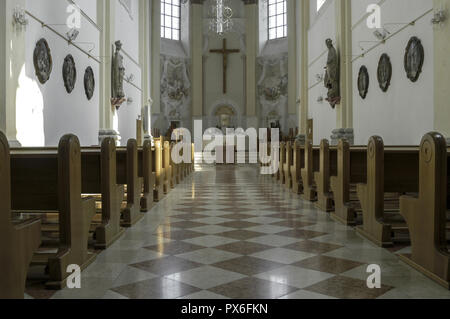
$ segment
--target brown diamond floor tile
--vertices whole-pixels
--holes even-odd
[[[336,276],[331,278],[324,281],[318,283],[307,288],[305,290],[337,298],[344,299],[374,299],[379,297],[386,293],[394,288],[389,286],[384,285],[379,289],[368,289],[366,281],[340,276]]]
[[[130,265],[132,267],[146,271],[151,273],[157,275],[163,276],[185,271],[203,266],[204,265],[194,262],[190,261],[176,257],[170,256],[170,257],[142,262]]]
[[[174,299],[198,292],[200,289],[180,282],[162,277],[138,282],[111,289],[113,291],[123,296],[133,299]]]
[[[327,233],[298,229],[294,229],[276,234],[276,235],[290,237],[302,239],[310,239],[322,236],[327,235]]]
[[[218,268],[243,274],[249,276],[251,276],[266,272],[285,266],[284,264],[274,262],[257,258],[245,256],[244,257],[233,259],[214,264],[213,266]]]
[[[324,254],[338,249],[343,247],[344,246],[329,243],[325,243],[307,240],[303,241],[302,241],[295,243],[289,245],[282,248],[288,249],[305,252],[319,254]]]
[[[186,208],[180,208],[174,209],[174,211],[179,212],[191,213],[195,213],[207,211],[209,210],[204,208],[198,207],[188,207]]]
[[[218,225],[220,226],[234,228],[241,229],[253,227],[261,225],[262,224],[255,223],[239,220],[235,221],[225,222]]]
[[[189,228],[193,228],[197,227],[206,226],[207,224],[197,222],[189,220],[185,220],[187,221],[172,222],[166,223],[172,227],[177,228],[182,228],[184,229]]]
[[[316,257],[309,258],[298,262],[292,265],[299,267],[338,275],[345,272],[365,264],[359,262],[348,260],[331,257],[325,256],[314,256]]]
[[[309,222],[305,222],[297,220],[288,219],[288,220],[277,222],[270,225],[285,227],[296,228],[300,228],[312,226],[316,224],[316,223]],[[273,216],[267,216],[269,217],[273,217]],[[300,218],[300,215],[296,215],[299,216]],[[276,217],[274,217],[274,218],[278,218]]]
[[[214,248],[217,249],[222,250],[243,255],[250,255],[266,250],[273,249],[273,247],[261,244],[244,241],[240,241],[233,243],[224,245],[216,247]]]
[[[278,212],[271,215],[267,215],[267,217],[276,218],[286,219],[289,220],[293,220],[293,219],[302,217],[302,215],[296,214],[286,213],[280,212],[276,209],[272,210],[276,212]],[[273,211],[270,209],[263,209],[266,211]]]
[[[175,240],[182,240],[191,239],[204,236],[206,234],[187,230],[175,230],[177,231],[166,232],[159,235],[165,238]]]
[[[216,235],[219,236],[235,239],[238,240],[246,240],[266,235],[266,234],[258,232],[249,231],[245,230],[233,230],[235,231],[230,231],[218,234]]]
[[[293,287],[268,281],[255,278],[246,278],[209,289],[209,291],[234,299],[276,299],[291,293],[299,289]]]
[[[252,209],[241,207],[236,206],[234,207],[225,207],[220,210],[226,212],[231,213],[243,213],[248,212],[254,210]]]
[[[186,253],[207,248],[205,247],[188,243],[181,241],[172,241],[172,242],[156,245],[145,247],[143,248],[153,251],[157,252],[164,255],[177,255],[182,253]]]
[[[175,218],[179,219],[190,220],[194,220],[208,217],[210,216],[200,214],[190,213],[188,214],[178,215],[174,216]]]
[[[241,220],[253,218],[256,216],[252,215],[242,214],[234,213],[236,214],[231,214],[223,215],[219,216],[222,218],[236,220]]]

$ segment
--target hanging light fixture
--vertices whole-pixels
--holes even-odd
[[[209,27],[210,31],[216,33],[221,36],[231,31],[233,27],[233,20],[232,22],[233,11],[229,4],[229,0],[211,0],[211,18]]]

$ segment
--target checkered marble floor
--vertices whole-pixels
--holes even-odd
[[[270,177],[259,176],[257,167],[247,166],[206,166],[199,169],[153,208],[142,221],[127,231],[123,238],[98,256],[97,261],[82,273],[82,288],[73,290],[66,289],[52,294],[52,298],[164,298],[209,299],[232,298],[266,299],[281,298],[287,299],[358,298],[450,298],[450,292],[441,287],[401,262],[393,252],[379,248],[358,236],[353,229],[336,223],[325,213],[317,210],[313,204],[304,201],[281,186],[274,183]],[[382,289],[368,289],[366,282],[368,277],[367,268],[371,264],[380,265],[382,270]],[[40,297],[36,291],[27,290],[29,297]],[[408,248],[397,252],[406,252]]]

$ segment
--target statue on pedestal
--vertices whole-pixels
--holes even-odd
[[[112,96],[111,101],[113,106],[119,108],[122,103],[126,100],[123,87],[123,83],[125,75],[125,69],[123,63],[123,57],[121,53],[122,45],[121,41],[115,41],[116,50],[112,60],[112,73],[111,71],[112,82],[111,86],[112,90]]]
[[[341,97],[340,96],[340,86],[339,82],[340,78],[339,69],[339,58],[336,50],[333,46],[331,38],[326,40],[326,45],[328,49],[328,57],[327,62],[324,82],[325,86],[328,90],[327,99],[326,99],[330,104],[333,110],[337,104],[340,104]]]

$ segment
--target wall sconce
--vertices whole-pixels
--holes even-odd
[[[318,103],[323,103],[324,99],[322,96],[319,96],[317,100]]]
[[[132,83],[134,80],[134,74],[130,74],[129,76],[125,78],[126,81]]]
[[[317,82],[322,82],[324,80],[324,76],[321,74],[316,74],[316,78]]]
[[[384,41],[390,33],[384,28],[380,28],[382,29],[376,29],[373,33],[376,38],[381,41]]]
[[[445,10],[441,9],[440,9],[436,11],[435,12],[432,19],[431,18],[431,23],[434,25],[441,25],[446,19],[446,14]]]
[[[26,18],[26,14],[24,9],[19,7],[16,7],[13,12],[13,24],[20,29],[28,25],[28,21]]]
[[[75,28],[73,28],[66,33],[66,34],[69,41],[70,42],[74,42],[79,35],[80,32]]]
[[[133,103],[134,101],[132,97],[128,97],[127,100],[127,104],[129,105]]]

